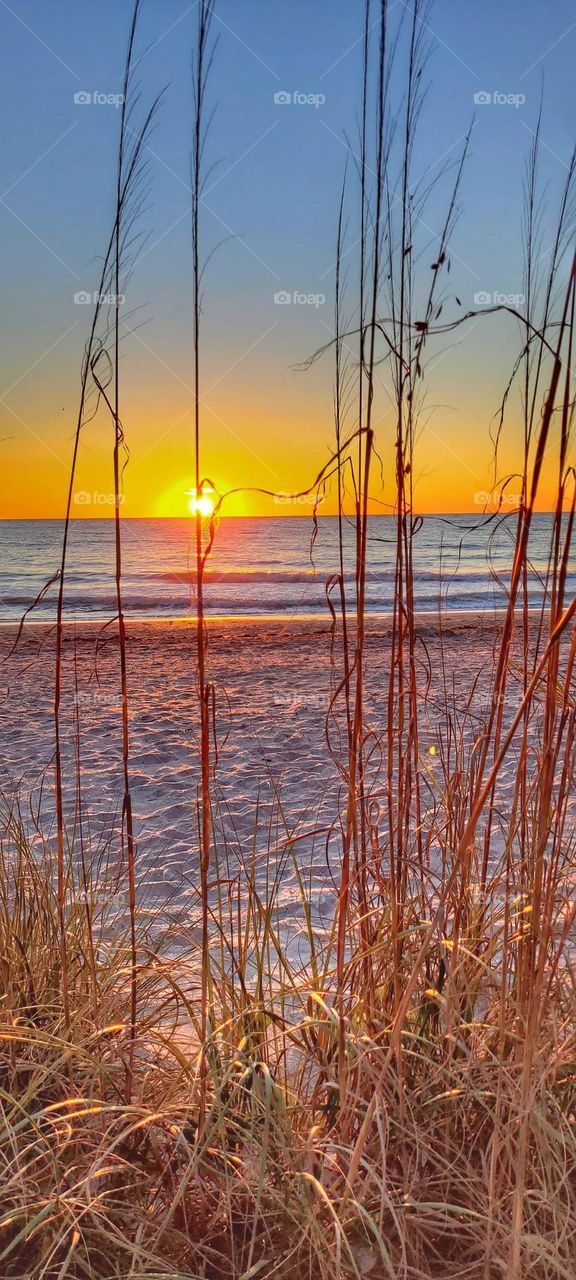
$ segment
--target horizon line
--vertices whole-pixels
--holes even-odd
[[[509,508],[501,507],[494,509],[415,511],[410,513],[416,518],[477,515],[478,517],[519,514],[520,507]],[[233,514],[218,513],[217,520],[277,520],[338,519],[338,512],[321,514],[317,512],[314,518],[311,513],[307,514],[278,515],[270,514]],[[186,513],[179,515],[127,515],[122,517],[122,521],[168,521],[173,520],[194,522],[196,516]],[[66,516],[43,516],[15,515],[0,517],[0,524],[23,521],[32,522],[65,522]],[[114,515],[82,516],[70,515],[70,522],[83,523],[83,522],[114,523]],[[368,512],[368,519],[397,519],[397,512]],[[532,515],[555,515],[555,509],[533,510]],[[342,513],[342,519],[356,519],[356,513]],[[569,507],[562,510],[568,513]]]

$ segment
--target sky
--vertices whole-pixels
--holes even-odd
[[[214,27],[218,42],[209,98],[216,108],[207,149],[211,172],[202,206],[202,244],[207,258],[202,335],[203,470],[219,489],[261,487],[288,495],[311,484],[333,449],[333,361],[328,355],[304,372],[302,362],[333,337],[336,221],[344,168],[356,146],[361,87],[363,4],[354,0],[217,0]],[[92,307],[74,296],[94,291],[112,219],[119,110],[112,99],[119,94],[131,8],[130,0],[99,0],[98,5],[79,5],[76,0],[0,0],[0,39],[4,54],[0,196],[2,286],[0,400],[0,516],[58,517],[64,514],[84,346],[89,330]],[[542,96],[543,263],[550,245],[555,211],[574,139],[575,16],[571,0],[546,5],[540,0],[436,0],[427,25],[429,87],[413,161],[414,178],[444,172],[417,229],[420,273],[426,281],[466,129],[475,120],[451,251],[451,288],[468,310],[477,294],[522,296],[522,182]],[[184,515],[193,478],[193,393],[189,164],[192,114],[191,63],[198,9],[184,0],[144,0],[138,43],[138,81],[145,106],[162,87],[167,91],[148,148],[150,191],[140,219],[144,235],[123,310],[122,419],[131,457],[123,478],[125,516]],[[427,398],[417,453],[415,505],[419,511],[471,511],[493,486],[490,428],[520,344],[519,327],[508,317],[479,317],[429,351]],[[82,433],[74,516],[110,515],[112,442],[110,420],[102,413]],[[374,490],[379,503],[391,497],[393,420],[385,371],[380,373],[375,404],[376,441],[384,463],[384,488]],[[224,508],[231,514],[305,514],[302,506],[244,493]],[[500,475],[515,470],[519,462],[520,406],[513,399],[501,450]],[[349,176],[346,308],[353,313],[357,193]],[[410,18],[410,0],[395,0],[391,16]],[[553,478],[550,462],[539,504],[545,509]]]

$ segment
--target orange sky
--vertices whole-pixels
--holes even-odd
[[[203,475],[210,477],[219,493],[244,487],[246,491],[229,497],[222,508],[222,515],[310,516],[313,500],[290,497],[310,485],[331,454],[330,434],[318,421],[310,425],[308,446],[304,450],[295,429],[281,445],[268,439],[264,457],[257,425],[246,422],[242,441],[227,433],[226,444],[215,438],[204,449]],[[490,440],[480,424],[468,432],[465,449],[457,422],[425,426],[418,446],[415,472],[415,509],[420,513],[477,511],[496,502]],[[130,517],[184,516],[189,514],[190,493],[194,480],[190,440],[180,429],[172,438],[159,438],[156,427],[140,420],[137,444],[131,443],[131,456],[124,475],[123,515]],[[18,440],[2,441],[3,466],[0,475],[1,509],[3,518],[60,517],[64,514],[68,482],[67,456],[71,456],[70,438],[61,433],[51,435],[49,447],[33,439],[24,449]],[[90,438],[89,428],[80,451],[72,516],[76,518],[99,518],[113,515],[112,472],[109,442]],[[380,480],[379,468],[374,465],[371,512],[387,513],[394,498],[393,453],[382,428],[377,438],[384,464],[384,488]],[[554,461],[548,458],[537,508],[547,510],[553,505]],[[518,450],[505,442],[500,452],[499,479],[513,472]],[[337,510],[334,480],[319,511],[331,515]],[[519,485],[512,479],[506,489],[505,506],[513,505]],[[279,500],[249,491],[259,486],[279,493]]]
[[[264,342],[247,350],[242,334],[225,334],[227,348],[221,353],[211,334],[203,366],[202,471],[219,490],[262,488],[293,495],[311,484],[334,448],[332,361],[329,357],[305,373],[294,371],[295,359],[318,344],[320,329],[275,349],[273,366]],[[419,513],[480,511],[495,488],[490,428],[509,374],[512,347],[502,345],[497,323],[480,334],[467,334],[430,369],[429,388],[416,447],[414,507]],[[74,436],[78,383],[74,373],[85,329],[78,321],[61,349],[44,359],[42,347],[20,352],[13,379],[14,387],[0,405],[0,513],[6,518],[63,517]],[[128,517],[186,516],[194,473],[190,352],[182,338],[160,357],[136,335],[126,341],[122,371],[122,415],[130,456],[124,474],[123,514]],[[83,428],[77,468],[73,514],[77,519],[112,516],[112,429],[109,415],[103,410]],[[382,491],[378,464],[373,464],[373,513],[389,510],[394,498],[394,414],[385,377],[379,375],[374,404],[375,443],[385,468]],[[248,492],[234,496],[223,506],[223,515],[301,516],[311,513],[310,503],[281,501]],[[511,400],[500,447],[498,473],[500,481],[518,469],[521,457],[520,405],[517,394]],[[554,435],[544,469],[537,509],[551,509],[555,486]],[[321,509],[325,515],[335,512],[335,484]],[[513,479],[507,488],[510,502],[520,486]],[[345,428],[348,435],[355,427],[351,416]]]
[[[334,338],[335,242],[344,168],[348,164],[342,275],[343,313],[351,335],[357,322],[359,254],[358,188],[346,141],[354,136],[362,90],[362,15],[349,0],[319,0],[301,7],[302,24],[294,24],[290,5],[240,5],[238,37],[223,25],[210,93],[216,109],[206,161],[211,182],[202,207],[203,304],[201,341],[202,469],[219,490],[259,486],[289,494],[309,485],[333,449],[333,351],[303,372],[302,363]],[[97,285],[112,221],[119,115],[112,107],[75,105],[75,89],[112,89],[121,73],[126,37],[126,7],[104,0],[72,25],[57,6],[29,0],[31,23],[6,23],[7,47],[14,72],[1,83],[6,117],[15,122],[4,138],[3,254],[5,319],[0,353],[0,517],[60,517],[64,515],[83,355],[93,313],[86,301]],[[452,6],[438,6],[432,37],[429,90],[412,161],[412,179],[432,188],[414,224],[415,315],[425,296],[477,90],[507,88],[484,74],[495,62],[508,68],[511,89],[522,85],[522,107],[479,106],[442,284],[443,323],[469,313],[477,298],[523,296],[523,182],[540,110],[542,72],[546,71],[538,181],[540,237],[538,269],[543,289],[572,145],[567,106],[572,85],[574,34],[568,20],[569,0],[559,0],[552,36],[549,12],[533,0],[521,42],[509,9],[525,12],[518,0],[489,6],[462,5],[455,27]],[[137,219],[138,248],[121,315],[122,419],[130,452],[122,513],[133,517],[186,515],[194,471],[190,219],[190,56],[196,20],[192,7],[170,23],[165,2],[144,6],[138,48],[147,52],[142,64],[142,111],[164,85],[171,86],[146,153],[151,192]],[[420,512],[478,512],[494,487],[490,428],[525,338],[516,318],[480,313],[449,333],[429,335],[424,356],[425,411],[415,464],[415,509]],[[103,411],[82,431],[73,514],[79,518],[111,516],[112,427]],[[374,407],[375,443],[384,463],[384,491],[374,466],[373,511],[394,500],[392,384],[382,341]],[[517,384],[510,396],[498,467],[501,478],[518,469],[521,457],[521,403]],[[223,507],[230,514],[305,516],[308,506],[245,494]],[[276,89],[322,87],[322,110],[276,106]],[[547,458],[537,507],[549,510],[555,487],[553,453]],[[357,369],[358,337],[343,340],[350,375]],[[394,22],[405,22],[402,6],[392,6]],[[334,492],[321,510],[334,512]],[[64,61],[50,49],[67,49]]]

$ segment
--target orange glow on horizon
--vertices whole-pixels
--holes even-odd
[[[218,519],[259,517],[311,519],[314,509],[314,493],[299,498],[327,463],[331,448],[329,428],[309,403],[307,412],[305,452],[298,422],[286,416],[280,438],[270,432],[263,445],[260,419],[236,408],[233,436],[220,429],[207,439],[203,452],[202,468],[213,480],[202,487],[212,492],[200,495],[202,518],[208,519],[218,506]],[[465,422],[445,416],[425,426],[418,441],[413,477],[413,508],[417,515],[467,513],[479,515],[497,509],[502,482],[494,479],[493,448],[480,413]],[[123,476],[121,518],[172,518],[188,520],[195,515],[194,474],[189,437],[183,427],[163,434],[150,407],[138,402],[126,416],[134,424],[129,435],[131,452]],[[20,437],[6,420],[0,472],[0,508],[3,519],[64,518],[71,457],[69,422],[63,418],[49,434],[40,406],[34,421],[34,434]],[[75,479],[74,519],[110,519],[114,514],[112,469],[107,441],[90,425],[82,439]],[[395,463],[393,435],[386,421],[381,428],[378,449],[382,465],[374,466],[368,514],[393,516],[395,503]],[[500,477],[512,476],[502,492],[502,511],[512,511],[519,488],[519,433],[512,422],[509,434],[500,441],[498,468]],[[544,463],[535,510],[551,510],[555,499],[557,458],[552,448]],[[336,515],[338,508],[337,482],[332,475],[316,514],[319,518]],[[346,515],[354,515],[354,496],[347,472],[344,505]],[[219,405],[219,419],[232,418],[232,412]],[[179,404],[169,406],[177,421]]]

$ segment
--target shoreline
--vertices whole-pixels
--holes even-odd
[[[332,628],[330,614],[307,613],[297,614],[264,613],[254,614],[222,614],[208,614],[203,621],[207,628],[245,626],[249,628],[283,627],[312,629],[316,623],[323,632]],[[443,610],[441,614],[431,610],[415,611],[414,618],[417,627],[432,627],[438,632],[444,625],[486,629],[496,628],[506,615],[506,609],[492,609],[480,613],[467,609]],[[195,629],[197,624],[196,616],[169,615],[164,617],[148,616],[139,618],[125,617],[126,631],[133,631],[139,628]],[[36,631],[54,631],[57,625],[56,620],[26,618],[23,624],[21,620],[0,620],[0,634],[16,633],[22,627],[22,636],[29,629]],[[93,631],[110,628],[115,618],[94,618],[64,619],[62,625],[65,631],[72,629]],[[377,631],[384,626],[388,630],[394,621],[391,611],[375,612],[365,614],[365,631]],[[542,616],[542,608],[532,607],[527,611],[532,623]],[[347,615],[348,622],[354,624],[357,614],[350,610]],[[523,610],[519,608],[514,611],[519,617],[523,616]],[[341,623],[341,616],[337,615],[336,630]]]

